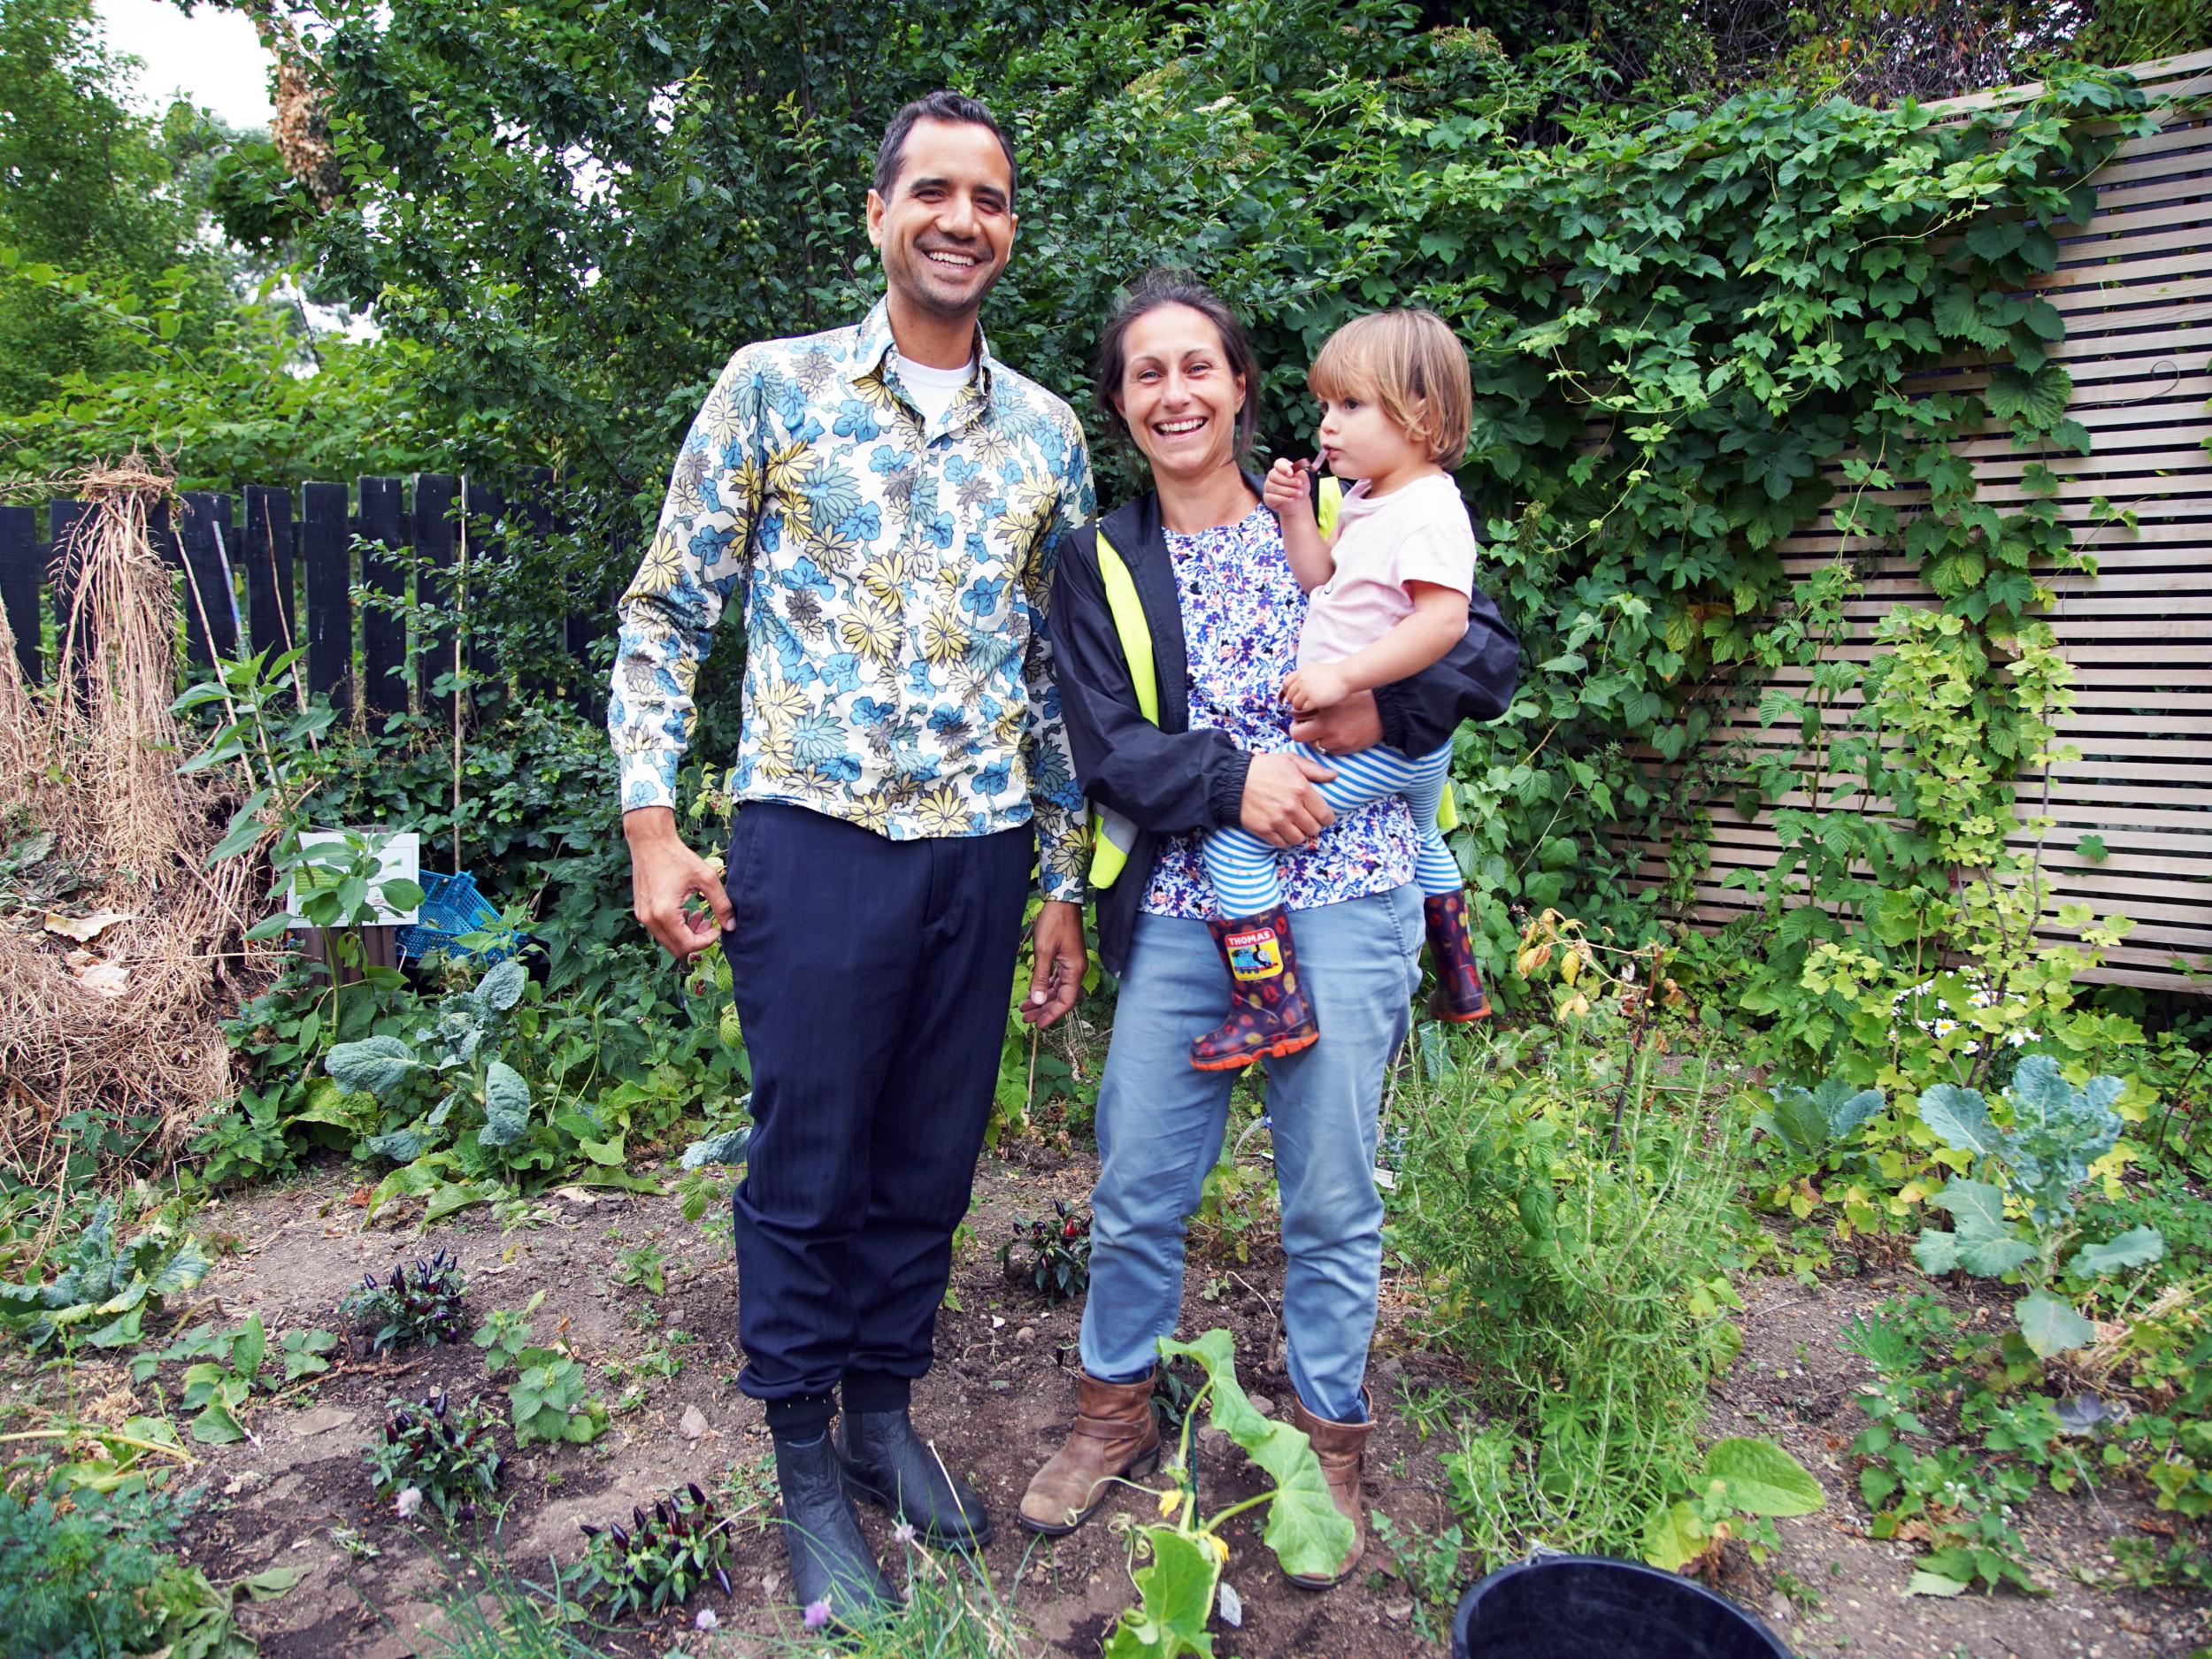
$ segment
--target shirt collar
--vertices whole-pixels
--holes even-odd
[[[889,324],[887,297],[879,300],[857,327],[853,350],[845,373],[848,381],[856,382],[871,378],[882,380],[896,345]],[[974,342],[975,384],[987,403],[992,390],[992,375],[995,366],[987,339],[979,323]]]

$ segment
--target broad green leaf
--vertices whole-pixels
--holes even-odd
[[[256,1602],[273,1601],[282,1596],[304,1578],[311,1570],[305,1566],[278,1566],[269,1568],[240,1579],[230,1587],[233,1599],[242,1594]]]
[[[527,1129],[531,1099],[528,1085],[518,1072],[501,1060],[488,1063],[485,1081],[486,1123],[478,1136],[481,1144],[503,1148],[520,1139]]]
[[[1905,1593],[1909,1595],[1925,1595],[1947,1598],[1962,1594],[1968,1587],[1966,1583],[1930,1571],[1919,1570],[1911,1575]]]
[[[1770,1517],[1793,1517],[1816,1513],[1825,1506],[1825,1494],[1815,1478],[1786,1450],[1764,1439],[1739,1437],[1722,1440],[1714,1445],[1704,1462],[1705,1478],[1723,1481],[1728,1503],[1745,1514]]]
[[[1919,1114],[1923,1121],[1946,1145],[1970,1151],[1978,1156],[1989,1155],[2001,1144],[1999,1135],[1990,1119],[1985,1097],[1978,1091],[1949,1084],[1938,1084],[1923,1092],[1919,1098]]]
[[[147,1283],[147,1294],[160,1299],[176,1295],[196,1286],[211,1269],[211,1263],[195,1238],[187,1237],[166,1263]]]
[[[1210,1616],[1221,1563],[1208,1541],[1173,1527],[1156,1525],[1138,1529],[1152,1553],[1152,1562],[1131,1574],[1141,1598],[1137,1606],[1125,1609],[1103,1646],[1103,1659],[1181,1659],[1182,1655],[1210,1659],[1214,1649],[1206,1625]]]
[[[1881,1110],[1885,1101],[1878,1088],[1855,1088],[1842,1077],[1832,1076],[1824,1080],[1812,1094],[1826,1120],[1829,1135],[1839,1143]]]
[[[2006,1231],[2002,1193],[1992,1184],[1955,1177],[1929,1200],[1932,1205],[1947,1210],[1957,1221],[1962,1235],[1985,1238]]]
[[[193,1438],[204,1444],[216,1445],[232,1444],[246,1438],[246,1432],[227,1399],[212,1397],[188,1425]]]
[[[626,1133],[619,1132],[607,1140],[579,1139],[578,1147],[595,1165],[618,1167],[624,1164]]]
[[[2009,1236],[1962,1238],[1957,1254],[1958,1266],[1977,1277],[1995,1278],[2023,1266],[2036,1257],[2036,1246],[2024,1239]]]
[[[1640,1542],[1645,1561],[1670,1571],[1678,1571],[1697,1557],[1710,1544],[1710,1530],[1686,1499],[1655,1508],[1647,1520]]]
[[[373,1137],[365,1142],[365,1149],[373,1155],[387,1158],[398,1164],[410,1165],[420,1157],[432,1143],[432,1134],[421,1127],[409,1127]]]
[[[1231,1336],[1217,1328],[1187,1344],[1162,1337],[1157,1347],[1165,1361],[1187,1356],[1201,1365],[1212,1383],[1208,1394],[1210,1421],[1237,1442],[1275,1481],[1278,1492],[1270,1506],[1263,1537],[1287,1574],[1333,1577],[1355,1540],[1352,1524],[1336,1509],[1307,1436],[1290,1425],[1259,1414],[1252,1406],[1236,1379]]]
[[[250,1384],[257,1376],[266,1353],[267,1342],[265,1327],[260,1315],[257,1312],[249,1316],[242,1328],[234,1340],[230,1356],[231,1368],[237,1376]]]
[[[2030,1348],[2039,1357],[2048,1358],[2059,1353],[2084,1347],[2095,1339],[2094,1326],[2065,1302],[2047,1291],[2038,1290],[2016,1302],[2015,1310],[2021,1332]]]
[[[744,1161],[751,1133],[750,1127],[739,1127],[706,1137],[687,1146],[679,1160],[680,1168],[690,1171],[709,1164],[734,1164]],[[1421,1029],[1425,1032],[1433,1028],[1425,1025]]]
[[[346,1089],[367,1094],[381,1102],[412,1071],[423,1069],[405,1042],[392,1035],[380,1035],[334,1046],[325,1064],[329,1075]]]
[[[2078,1277],[2095,1277],[2156,1262],[2164,1256],[2164,1241],[2158,1229],[2145,1224],[2126,1231],[2107,1242],[2085,1246],[2073,1256],[2067,1270]]]
[[[480,1004],[496,1012],[511,1009],[520,998],[527,983],[527,972],[519,961],[511,957],[491,967],[471,994]]]

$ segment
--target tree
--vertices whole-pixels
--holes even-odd
[[[179,188],[179,161],[157,124],[127,109],[119,89],[130,63],[101,43],[91,0],[0,0],[0,246],[90,279],[118,297],[147,296],[169,271],[181,273],[176,311],[180,340],[204,343],[232,304],[222,253],[203,235],[201,212]],[[129,361],[138,349],[133,333],[42,287],[0,281],[0,412],[21,412],[46,399],[70,369],[97,373]]]

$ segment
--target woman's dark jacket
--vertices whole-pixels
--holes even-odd
[[[1178,589],[1155,493],[1148,493],[1103,516],[1104,534],[1129,568],[1150,629],[1158,681],[1160,724],[1156,728],[1141,712],[1100,575],[1096,526],[1076,531],[1059,552],[1050,618],[1064,713],[1076,772],[1087,796],[1132,820],[1140,831],[1118,881],[1096,895],[1099,956],[1109,972],[1124,971],[1136,919],[1162,838],[1238,823],[1249,757],[1220,731],[1188,728],[1188,662]],[[1517,680],[1518,643],[1491,600],[1479,588],[1471,597],[1468,631],[1463,642],[1431,669],[1375,692],[1384,745],[1407,754],[1424,754],[1445,743],[1462,721],[1494,718],[1506,710]]]

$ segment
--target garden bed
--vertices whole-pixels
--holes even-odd
[[[190,1556],[220,1584],[274,1565],[308,1570],[289,1594],[241,1616],[271,1658],[444,1653],[442,1603],[501,1570],[542,1584],[580,1555],[580,1521],[616,1519],[688,1479],[750,1523],[773,1516],[769,1444],[758,1409],[735,1392],[733,1276],[718,1210],[687,1223],[673,1200],[565,1188],[507,1232],[480,1210],[435,1230],[467,1273],[470,1327],[543,1291],[533,1324],[572,1347],[615,1414],[595,1444],[532,1446],[509,1457],[498,1519],[446,1534],[427,1511],[405,1522],[372,1492],[361,1453],[388,1399],[483,1391],[505,1425],[504,1385],[486,1380],[481,1351],[469,1345],[351,1358],[250,1409],[250,1440],[193,1449],[208,1497],[188,1530]],[[1848,1442],[1866,1424],[1855,1401],[1870,1368],[1838,1344],[1846,1319],[1926,1283],[1903,1263],[1811,1286],[1779,1278],[1747,1286],[1746,1350],[1711,1395],[1709,1430],[1776,1438],[1817,1475],[1830,1499],[1825,1513],[1779,1522],[1780,1548],[1762,1568],[1729,1551],[1720,1585],[1775,1623],[1801,1654],[2182,1656],[2210,1640],[2203,1604],[2177,1592],[2093,1587],[2080,1578],[2112,1574],[2108,1540],[2131,1529],[2171,1527],[2135,1494],[2116,1487],[2066,1498],[2044,1490],[2019,1518],[2047,1595],[1906,1596],[1918,1546],[1867,1539]],[[1132,1594],[1113,1515],[1151,1509],[1124,1498],[1070,1539],[1040,1543],[1011,1524],[1023,1484],[1056,1442],[1072,1404],[1077,1310],[1007,1285],[995,1252],[1016,1219],[1086,1195],[1094,1165],[1025,1138],[1012,1159],[987,1159],[938,1335],[939,1365],[917,1394],[916,1419],[954,1470],[977,1481],[999,1525],[985,1561],[1043,1652],[1092,1655]],[[1228,1580],[1243,1603],[1240,1630],[1215,1625],[1217,1651],[1252,1658],[1435,1654],[1454,1578],[1444,1533],[1454,1519],[1440,1455],[1450,1447],[1456,1363],[1401,1330],[1409,1286],[1392,1284],[1372,1377],[1383,1420],[1368,1462],[1370,1504],[1398,1523],[1397,1551],[1376,1540],[1359,1575],[1325,1596],[1290,1589],[1245,1521],[1232,1523]],[[337,1298],[424,1248],[410,1225],[363,1227],[354,1170],[327,1164],[296,1183],[223,1202],[201,1214],[202,1234],[233,1250],[199,1286],[192,1318],[234,1324],[258,1312],[271,1333],[334,1325]],[[748,1655],[806,1636],[787,1609],[782,1543],[772,1525],[739,1525],[728,1598],[708,1587],[681,1612],[577,1633],[593,1651]],[[1273,1340],[1279,1266],[1263,1226],[1200,1238],[1188,1276],[1184,1330],[1230,1329],[1248,1387],[1279,1411],[1290,1398]],[[7,1362],[21,1390],[73,1388],[88,1415],[118,1423],[152,1402],[122,1361],[81,1356],[73,1374],[29,1372],[18,1351]],[[1209,1508],[1258,1487],[1240,1453],[1208,1433],[1198,1462]],[[637,1284],[641,1246],[659,1252],[664,1290]],[[870,1538],[894,1564],[899,1552],[875,1511],[863,1510]],[[702,1607],[719,1618],[710,1635],[693,1623]]]

